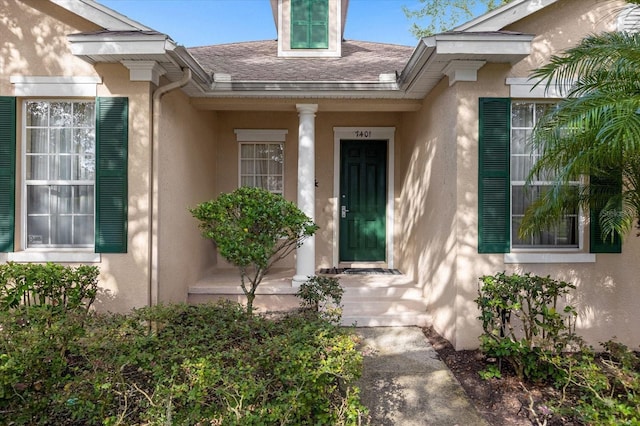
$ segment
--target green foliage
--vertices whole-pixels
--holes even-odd
[[[16,425],[53,424],[59,425],[134,424],[315,425],[319,424],[358,425],[365,412],[353,383],[361,374],[362,356],[355,348],[356,339],[345,330],[319,318],[292,315],[273,320],[257,316],[247,317],[241,305],[226,303],[218,305],[176,305],[139,309],[128,315],[106,315],[90,314],[82,321],[69,313],[56,313],[55,328],[41,326],[52,318],[45,308],[20,308],[13,314],[0,312],[0,411],[5,422]]]
[[[425,5],[417,10],[412,10],[403,5],[403,10],[407,18],[417,20],[429,19],[428,23],[423,27],[414,22],[410,31],[418,38],[425,37],[437,33],[450,30],[455,26],[461,24],[463,20],[467,20],[473,17],[480,5],[485,7],[479,10],[483,13],[492,10],[499,6],[509,3],[512,0],[419,0]]]
[[[501,378],[502,374],[500,368],[496,365],[492,364],[487,366],[484,370],[479,371],[479,373],[480,377],[484,380],[488,380],[494,378]]]
[[[256,290],[264,275],[275,262],[285,257],[302,244],[304,239],[313,235],[318,228],[296,205],[280,196],[259,188],[242,187],[230,193],[221,194],[218,198],[202,203],[190,210],[193,216],[200,221],[199,226],[204,237],[214,241],[222,257],[239,268],[242,288],[247,298],[247,312],[251,313]],[[245,280],[249,281],[248,288]]]
[[[567,306],[559,312],[558,299],[576,287],[569,283],[554,280],[549,277],[541,277],[529,274],[522,275],[499,273],[493,276],[484,276],[480,278],[479,297],[475,300],[481,312],[480,318],[484,332],[480,338],[482,350],[489,356],[504,359],[512,366],[519,377],[540,380],[555,375],[555,369],[541,358],[543,354],[555,354],[560,353],[578,340],[573,331],[576,313],[572,306]]]
[[[568,209],[580,204],[586,212],[590,208],[602,209],[599,218],[603,236],[610,239],[614,235],[625,236],[640,218],[640,116],[637,112],[640,106],[637,84],[640,78],[640,32],[610,32],[587,36],[575,46],[558,55],[554,55],[548,64],[534,71],[532,76],[548,89],[552,86],[565,96],[555,107],[548,109],[536,127],[533,140],[534,150],[542,154],[530,172],[529,181],[541,176],[552,176],[553,186],[537,203],[527,210],[520,230],[521,238],[557,223]],[[622,191],[602,191],[591,183],[611,180],[611,170],[622,173]],[[568,191],[568,183],[579,180],[582,175],[597,178],[584,182],[579,192]]]
[[[568,356],[553,355],[548,357],[548,362],[563,373],[558,382],[563,392],[563,397],[559,404],[558,410],[572,415],[584,424],[621,425],[640,425],[640,359],[637,354],[629,350],[625,345],[610,341],[602,344],[605,352],[598,354],[585,347],[578,353]]]
[[[326,276],[314,276],[309,278],[306,282],[302,283],[296,295],[301,301],[301,307],[312,311],[315,313],[319,313],[326,319],[332,322],[339,323],[340,321],[342,312],[341,307],[341,303],[344,290],[339,283],[338,278]]]
[[[87,311],[95,299],[98,289],[97,281],[100,270],[94,266],[79,266],[75,268],[52,263],[42,264],[21,264],[9,262],[0,266],[0,309],[4,310],[17,308],[19,306],[48,306],[55,309],[70,310],[78,309]]]

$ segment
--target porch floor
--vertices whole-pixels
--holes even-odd
[[[416,325],[423,326],[431,323],[423,298],[422,291],[413,280],[403,274],[335,274],[345,291],[342,299],[343,311],[342,323],[346,325],[367,326],[405,326]],[[273,269],[264,277],[257,290],[254,305],[259,311],[279,311],[295,309],[299,306],[299,300],[295,295],[299,289],[291,285],[295,270],[291,269]],[[246,300],[241,288],[239,273],[234,269],[215,269],[189,288],[188,303],[203,303],[223,299],[232,300],[242,303]]]

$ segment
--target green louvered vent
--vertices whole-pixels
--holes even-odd
[[[127,194],[128,120],[128,98],[98,98],[96,112],[96,227],[95,250],[100,253],[127,253],[127,210],[128,202]]]
[[[291,48],[296,49],[324,49],[328,48],[328,0],[292,0],[291,5]]]
[[[16,97],[0,97],[0,252],[12,252],[14,249],[15,215],[15,176],[16,172],[15,168],[16,154]]]
[[[507,253],[510,249],[510,175],[509,171],[510,149],[510,98],[481,98],[479,104],[479,236],[478,249],[479,253]]]

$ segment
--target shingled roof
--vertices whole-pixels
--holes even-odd
[[[342,58],[283,58],[277,56],[277,40],[262,41],[247,42],[188,48],[188,52],[197,60],[204,69],[212,73],[230,74],[233,81],[291,81],[360,82],[379,81],[379,74],[393,74],[401,72],[415,49],[409,46],[358,41],[344,41],[342,45]]]

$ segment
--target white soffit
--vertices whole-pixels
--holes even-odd
[[[514,0],[503,6],[488,12],[473,20],[469,21],[454,29],[454,31],[476,32],[487,31],[498,31],[558,1],[559,0]]]
[[[113,31],[148,31],[153,29],[143,25],[123,15],[92,0],[49,0],[53,3],[105,29]]]

